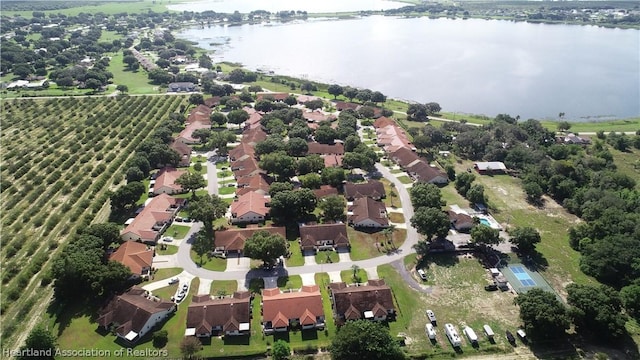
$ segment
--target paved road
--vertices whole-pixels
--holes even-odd
[[[207,188],[208,194],[213,195],[218,195],[218,183],[216,163],[214,162],[215,156],[215,151],[211,151],[204,154],[207,159],[206,166],[207,164]]]
[[[423,293],[432,294],[432,287],[419,284],[406,268],[402,260],[397,260],[391,263],[391,264],[397,271],[403,279],[407,285],[416,290]]]

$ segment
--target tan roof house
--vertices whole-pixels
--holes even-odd
[[[184,167],[189,166],[191,161],[191,156],[192,148],[188,145],[180,141],[173,141],[170,146],[170,148],[176,151],[180,155],[180,159],[177,166]]]
[[[263,325],[265,334],[270,334],[274,332],[288,331],[291,328],[314,329],[323,329],[325,325],[325,317],[322,304],[322,300],[318,285],[307,285],[302,287],[299,291],[283,292],[278,288],[268,289],[262,289],[263,315]]]
[[[109,257],[109,260],[119,262],[129,268],[134,275],[139,276],[145,276],[149,274],[151,270],[153,258],[153,250],[146,245],[141,243],[131,241],[127,241],[120,245],[117,250],[112,253]]]
[[[241,196],[231,204],[230,213],[231,211],[231,223],[254,223],[261,222],[265,220],[269,211],[266,205],[268,202],[264,195],[254,191],[252,191]]]
[[[236,292],[230,297],[214,298],[207,294],[194,296],[191,304],[189,305],[187,313],[187,322],[185,336],[209,337],[213,335],[225,335],[229,336],[246,335],[250,333],[251,311],[251,297],[248,291]]]
[[[135,343],[146,334],[153,329],[155,325],[161,322],[176,310],[176,304],[172,302],[164,301],[149,296],[147,291],[138,287],[133,287],[121,295],[113,297],[106,306],[99,310],[97,323],[105,329],[109,329],[111,325],[115,325],[115,332],[118,337],[125,340],[130,343]]]
[[[137,241],[155,244],[162,233],[172,222],[174,218],[184,203],[185,199],[174,198],[166,194],[162,194],[153,198],[134,219],[121,233],[123,241]]]
[[[165,167],[159,171],[154,183],[153,188],[153,194],[157,195],[162,194],[169,194],[169,195],[181,193],[183,192],[182,186],[175,183],[178,178],[186,172],[186,171],[173,168],[169,167]]]

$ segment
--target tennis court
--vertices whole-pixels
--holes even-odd
[[[538,272],[527,269],[525,266],[519,263],[514,263],[500,269],[507,279],[513,289],[519,293],[526,293],[529,289],[538,288],[555,293],[552,287],[547,282]]]

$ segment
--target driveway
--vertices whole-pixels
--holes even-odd
[[[213,281],[212,279],[200,279],[199,287],[197,293],[197,295],[210,294],[211,286],[211,285]]]
[[[250,258],[241,256],[228,256],[227,259],[227,266],[226,271],[246,271],[250,270]]]
[[[311,273],[307,273],[305,274],[301,274],[300,276],[302,280],[302,284],[305,285],[314,285],[315,283],[315,274]]]
[[[208,194],[213,195],[218,195],[218,188],[217,169],[214,160],[216,157],[216,151],[210,151],[205,154],[207,161],[206,163],[207,167],[206,179],[207,181],[207,190]]]
[[[342,263],[351,262],[350,252],[347,250],[343,250],[341,249],[337,251],[339,258],[340,262]]]
[[[403,279],[405,283],[413,289],[422,293],[431,294],[432,292],[432,287],[423,285],[417,282],[417,281],[409,272],[405,267],[403,260],[396,260],[390,264],[396,269]]]
[[[314,251],[306,250],[308,251],[304,251],[303,255],[304,255],[305,266],[308,265],[317,265],[317,263],[315,257],[315,253]]]
[[[176,254],[172,254],[174,255],[156,255],[153,259],[153,267],[158,268],[156,269],[171,268],[180,267],[180,265]]]

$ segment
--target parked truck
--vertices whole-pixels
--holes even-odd
[[[467,326],[463,329],[463,333],[465,333],[467,337],[471,344],[477,344],[478,340],[478,338],[473,329]]]

